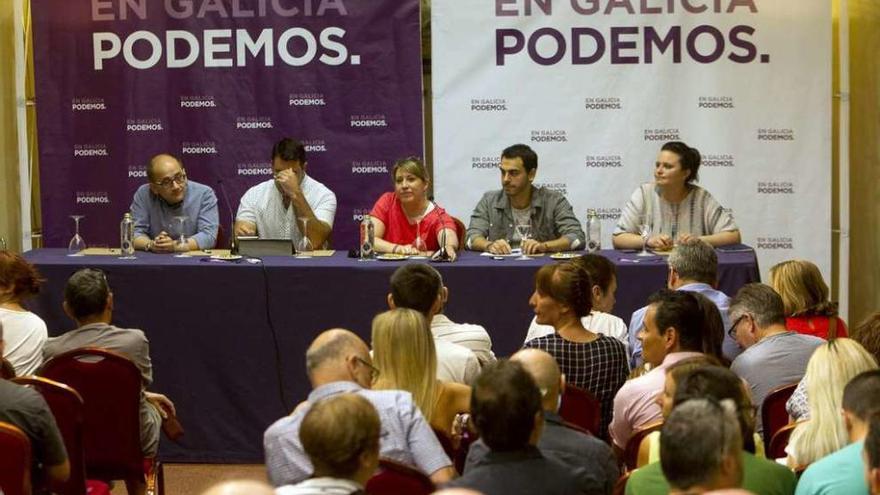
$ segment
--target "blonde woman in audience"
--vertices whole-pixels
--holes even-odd
[[[432,428],[450,435],[457,414],[470,412],[470,386],[449,382],[441,382],[436,379],[437,360],[433,338],[424,315],[412,309],[398,308],[377,315],[372,321],[372,344],[374,365],[379,369],[379,375],[373,387],[374,390],[390,389],[403,390],[411,393],[414,401]]]
[[[770,268],[770,284],[783,300],[787,329],[799,333],[816,336],[825,339],[848,336],[845,322],[837,316],[837,303],[829,301],[829,288],[816,265],[806,260],[788,260],[780,263]]]
[[[841,412],[843,391],[847,383],[855,376],[862,372],[877,369],[878,365],[873,356],[855,341],[847,338],[832,340],[816,349],[809,361],[804,378],[807,400],[809,407],[809,421],[800,423],[792,432],[787,449],[789,466],[805,466],[844,447],[848,442],[848,436]]]
[[[23,303],[25,299],[38,293],[42,280],[36,268],[19,255],[8,251],[0,251],[0,322],[5,330],[5,349],[2,356],[12,365],[17,376],[36,374],[43,362],[43,347],[48,338],[47,325],[40,317],[24,308]]]

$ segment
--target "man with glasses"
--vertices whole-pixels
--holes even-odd
[[[151,159],[147,168],[148,183],[139,187],[134,196],[130,209],[135,223],[134,230],[134,247],[138,249],[161,253],[180,252],[212,248],[216,244],[219,222],[216,195],[210,187],[187,179],[186,172],[180,160],[170,154],[158,154]],[[184,243],[177,242],[182,234],[184,238]],[[176,217],[186,217],[181,223]]]

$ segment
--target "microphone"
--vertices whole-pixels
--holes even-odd
[[[432,258],[434,261],[450,261],[451,257],[447,250],[447,237],[446,228],[444,222],[445,211],[435,204],[434,205],[438,210],[441,225],[440,240],[440,245],[438,250]]]
[[[237,254],[238,250],[236,239],[234,223],[235,225],[235,217],[232,211],[231,204],[229,201],[228,196],[225,190],[222,177],[217,180],[217,185],[225,202],[226,209],[230,216],[231,227],[230,232],[230,254]]]

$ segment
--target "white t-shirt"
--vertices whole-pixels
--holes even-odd
[[[46,324],[40,317],[33,313],[25,311],[17,311],[0,308],[0,322],[3,328],[3,339],[5,343],[4,358],[11,363],[15,370],[17,376],[34,375],[43,363],[42,349],[48,338],[48,334]]]
[[[594,311],[581,319],[582,325],[588,330],[614,338],[622,342],[627,349],[627,353],[629,353],[628,338],[628,330],[627,326],[622,319],[616,316],[605,312]],[[537,323],[534,317],[526,335],[525,342],[547,335],[554,334],[554,328],[549,325],[542,325]]]
[[[258,235],[261,239],[290,239],[294,213],[292,205],[285,209],[282,195],[275,185],[273,178],[249,188],[241,198],[236,220],[241,220],[256,223]],[[337,201],[335,194],[321,183],[305,175],[301,184],[301,188],[306,201],[313,211],[317,219],[333,227]],[[297,243],[303,238],[297,224],[294,228],[293,241]],[[313,246],[317,249],[321,246]]]
[[[469,349],[463,346],[435,338],[434,341],[437,360],[437,379],[441,381],[462,383],[469,386],[480,372],[480,365],[478,360],[474,353]]]

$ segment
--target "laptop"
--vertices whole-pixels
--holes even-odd
[[[237,236],[238,255],[253,257],[274,256],[290,256],[296,254],[294,243],[289,239],[261,239],[255,236]]]

